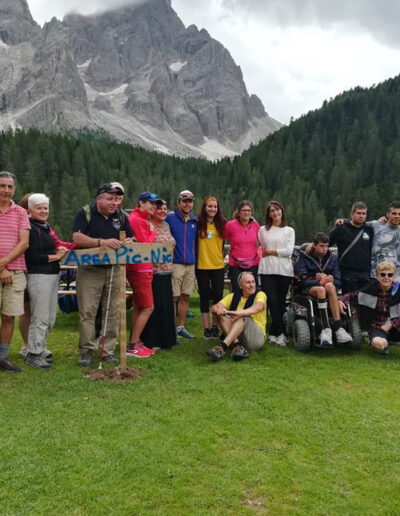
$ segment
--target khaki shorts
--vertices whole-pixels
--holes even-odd
[[[260,349],[264,346],[265,340],[265,336],[262,331],[259,327],[254,321],[251,317],[244,317],[245,327],[243,333],[239,336],[239,340],[242,345],[246,347],[250,351],[256,351]]]
[[[0,310],[1,314],[9,316],[18,316],[24,314],[24,293],[26,286],[26,275],[24,271],[10,271],[13,277],[13,283],[9,284],[3,284],[0,280]]]
[[[195,265],[173,264],[172,277],[172,282],[173,296],[178,297],[182,294],[191,295],[194,289],[195,283]]]

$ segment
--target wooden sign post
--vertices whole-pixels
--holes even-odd
[[[154,244],[134,243],[124,244],[118,249],[113,249],[106,247],[95,248],[76,250],[70,250],[62,259],[61,264],[68,266],[97,265],[120,265],[120,362],[122,371],[126,369],[126,265],[146,263],[172,263],[172,243],[166,243]],[[126,238],[121,231],[120,236],[121,242]]]
[[[126,265],[120,265],[120,330],[119,334],[120,350],[120,366],[122,371],[126,370]],[[123,242],[126,237],[126,231],[120,231],[120,241]]]

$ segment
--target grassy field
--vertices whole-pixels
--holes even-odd
[[[374,354],[366,345],[360,353],[340,350],[300,354],[292,348],[278,349],[268,344],[244,362],[234,363],[228,357],[219,363],[211,363],[204,353],[211,341],[203,341],[197,298],[191,306],[197,317],[188,320],[187,328],[198,336],[195,341],[183,341],[171,351],[164,351],[147,360],[128,359],[129,364],[144,369],[144,375],[132,383],[105,383],[86,379],[77,364],[77,315],[60,315],[48,342],[55,355],[54,369],[46,371],[25,367],[17,352],[20,346],[19,335],[15,335],[11,356],[24,367],[21,374],[0,374],[1,396],[0,447],[0,515],[139,515],[146,514],[175,515],[280,514],[303,515],[400,515],[400,397],[398,392],[400,371],[400,349],[392,349],[388,357]]]

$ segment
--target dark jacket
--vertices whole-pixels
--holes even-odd
[[[340,257],[361,231],[362,235],[340,262],[340,268],[352,271],[361,272],[369,272],[371,267],[371,250],[373,235],[373,229],[365,225],[358,227],[352,225],[350,221],[345,221],[342,226],[337,226],[330,232],[330,246],[337,245],[338,251],[338,256]]]
[[[361,327],[365,330],[369,330],[371,327],[378,301],[378,298],[381,293],[379,283],[376,279],[372,279],[368,285],[359,291],[357,300]],[[388,317],[391,319],[400,318],[400,289],[398,288],[395,293],[390,296]]]
[[[337,256],[332,254],[328,251],[326,255],[320,260],[312,252],[308,254],[302,251],[294,267],[295,275],[303,281],[304,286],[308,288],[319,285],[319,281],[316,277],[316,273],[322,273],[333,276],[334,284],[338,289],[341,285],[341,276]]]
[[[55,243],[50,233],[50,226],[41,224],[36,221],[31,219],[30,221],[31,225],[29,240],[29,247],[25,253],[25,256],[28,274],[59,274],[60,266],[58,261],[50,262],[48,260],[48,256],[56,253]]]

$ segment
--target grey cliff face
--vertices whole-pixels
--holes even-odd
[[[40,29],[39,25],[35,23],[32,17],[26,0],[0,0],[0,40],[7,45],[15,45],[22,42],[33,40],[38,37],[40,33]]]
[[[268,117],[260,100],[254,95],[248,95],[240,67],[235,64],[228,51],[204,30],[199,30],[193,25],[186,28],[172,8],[170,0],[153,0],[94,16],[69,15],[61,22],[54,19],[41,29],[32,20],[25,0],[0,0],[0,13],[4,11],[10,18],[30,25],[31,33],[23,39],[14,22],[8,25],[8,32],[1,32],[15,47],[3,40],[4,45],[0,49],[0,62],[9,72],[10,62],[19,53],[19,72],[10,83],[9,74],[0,72],[0,85],[5,97],[0,99],[0,128],[10,125],[46,128],[81,127],[105,129],[118,138],[149,148],[182,155],[204,155],[214,158],[224,154],[237,153],[279,127],[279,123]],[[210,141],[218,145],[219,151],[210,150]]]

